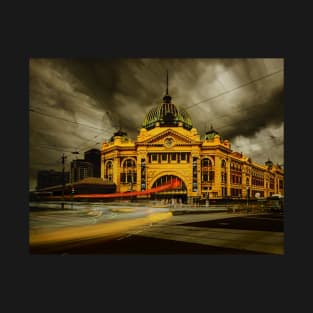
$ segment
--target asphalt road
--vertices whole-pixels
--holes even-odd
[[[106,254],[111,255],[134,254],[138,255],[165,254],[171,255],[176,254],[265,254],[255,252],[233,249],[209,246],[207,245],[198,244],[169,240],[132,235],[129,237],[103,241],[99,240],[90,242],[81,243],[77,246],[73,245],[65,246],[67,245],[49,246],[43,246],[35,248],[31,248],[30,251],[33,254]]]
[[[185,226],[202,227],[206,227],[234,229],[251,230],[255,230],[277,232],[283,232],[284,230],[283,219],[283,215],[278,213],[274,213],[270,214],[250,215],[229,218],[225,218],[216,220],[203,221],[181,224]]]
[[[180,241],[156,238],[147,237],[136,235],[125,235],[110,240],[96,239],[65,243],[58,244],[44,245],[34,247],[30,247],[30,254],[106,254],[110,255],[133,254],[147,255],[156,254],[231,254],[267,254],[250,251],[234,249]],[[207,228],[220,228],[233,229],[256,230],[275,232],[283,232],[283,214],[242,215],[233,217],[187,223],[181,223],[177,226],[189,226]]]

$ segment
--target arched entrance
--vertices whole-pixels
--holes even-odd
[[[181,178],[177,176],[173,175],[164,175],[160,177],[153,183],[152,188],[168,183],[174,180],[178,180],[180,183],[178,187],[174,189],[162,191],[162,192],[155,193],[151,195],[151,199],[156,200],[162,200],[171,201],[175,200],[176,203],[182,202],[183,203],[187,203],[187,188],[185,184]]]

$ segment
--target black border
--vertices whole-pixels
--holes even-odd
[[[16,294],[12,306],[19,304],[19,294],[25,295],[31,303],[36,303],[58,309],[58,301],[71,302],[72,310],[82,301],[86,310],[94,307],[116,309],[121,305],[130,308],[130,304],[144,305],[146,311],[155,308],[170,309],[168,305],[173,301],[176,305],[172,309],[178,310],[184,302],[193,299],[184,308],[195,310],[199,305],[204,309],[222,309],[232,310],[236,308],[255,310],[282,309],[289,304],[290,290],[303,289],[300,278],[310,273],[308,249],[310,205],[300,197],[307,190],[297,181],[298,166],[310,161],[310,153],[305,150],[303,158],[299,161],[298,152],[309,141],[310,121],[305,122],[303,111],[304,91],[312,89],[308,82],[312,80],[303,73],[308,58],[300,47],[302,32],[293,25],[293,29],[284,29],[285,24],[277,19],[277,13],[283,13],[274,9],[261,11],[260,18],[253,13],[242,17],[227,7],[218,12],[211,8],[194,11],[194,7],[177,7],[172,11],[166,6],[161,7],[154,17],[150,18],[139,10],[136,15],[121,5],[111,19],[111,8],[98,12],[79,14],[75,22],[70,19],[76,12],[73,7],[49,7],[50,17],[36,11],[24,18],[18,15],[17,25],[12,26],[5,51],[9,51],[5,58],[6,82],[5,117],[3,133],[5,182],[3,210],[10,215],[3,222],[5,229],[3,253],[7,262],[10,286],[8,294]],[[31,256],[28,252],[28,85],[28,58],[33,57],[155,57],[274,57],[285,58],[285,123],[286,219],[286,252],[284,256],[91,256]],[[296,32],[299,37],[289,36]]]

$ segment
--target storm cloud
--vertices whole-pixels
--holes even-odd
[[[263,163],[269,158],[275,163],[283,164],[284,121],[283,102],[284,80],[284,59],[276,59],[143,59],[38,59],[32,58],[29,63],[30,172],[30,189],[36,187],[36,175],[38,170],[47,169],[61,170],[61,156],[63,152],[67,155],[66,171],[70,162],[75,156],[70,153],[79,150],[82,154],[78,157],[83,157],[83,152],[90,148],[100,148],[102,141],[109,139],[119,127],[128,133],[131,138],[135,140],[146,114],[153,107],[161,102],[166,90],[166,70],[169,70],[169,93],[177,106],[186,109],[192,118],[193,124],[202,136],[212,125],[224,139],[229,139],[234,150],[242,152],[257,162]]]

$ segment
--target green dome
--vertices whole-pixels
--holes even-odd
[[[271,168],[272,166],[273,168],[273,163],[268,157],[268,159],[265,163],[265,165]]]
[[[110,140],[112,142],[114,141],[114,137],[118,136],[123,138],[127,138],[127,133],[123,131],[120,129],[118,131],[114,133]]]
[[[213,129],[213,126],[211,126],[211,129],[205,133],[204,137],[202,138],[205,140],[213,140],[215,136],[216,135],[220,136],[220,135],[217,131]]]
[[[155,128],[157,122],[162,126],[166,126],[173,127],[178,126],[181,122],[183,127],[190,130],[192,127],[192,122],[188,114],[185,110],[179,110],[171,101],[171,97],[167,94],[163,99],[163,103],[162,103],[155,107],[150,110],[146,116],[142,126],[147,129]]]

